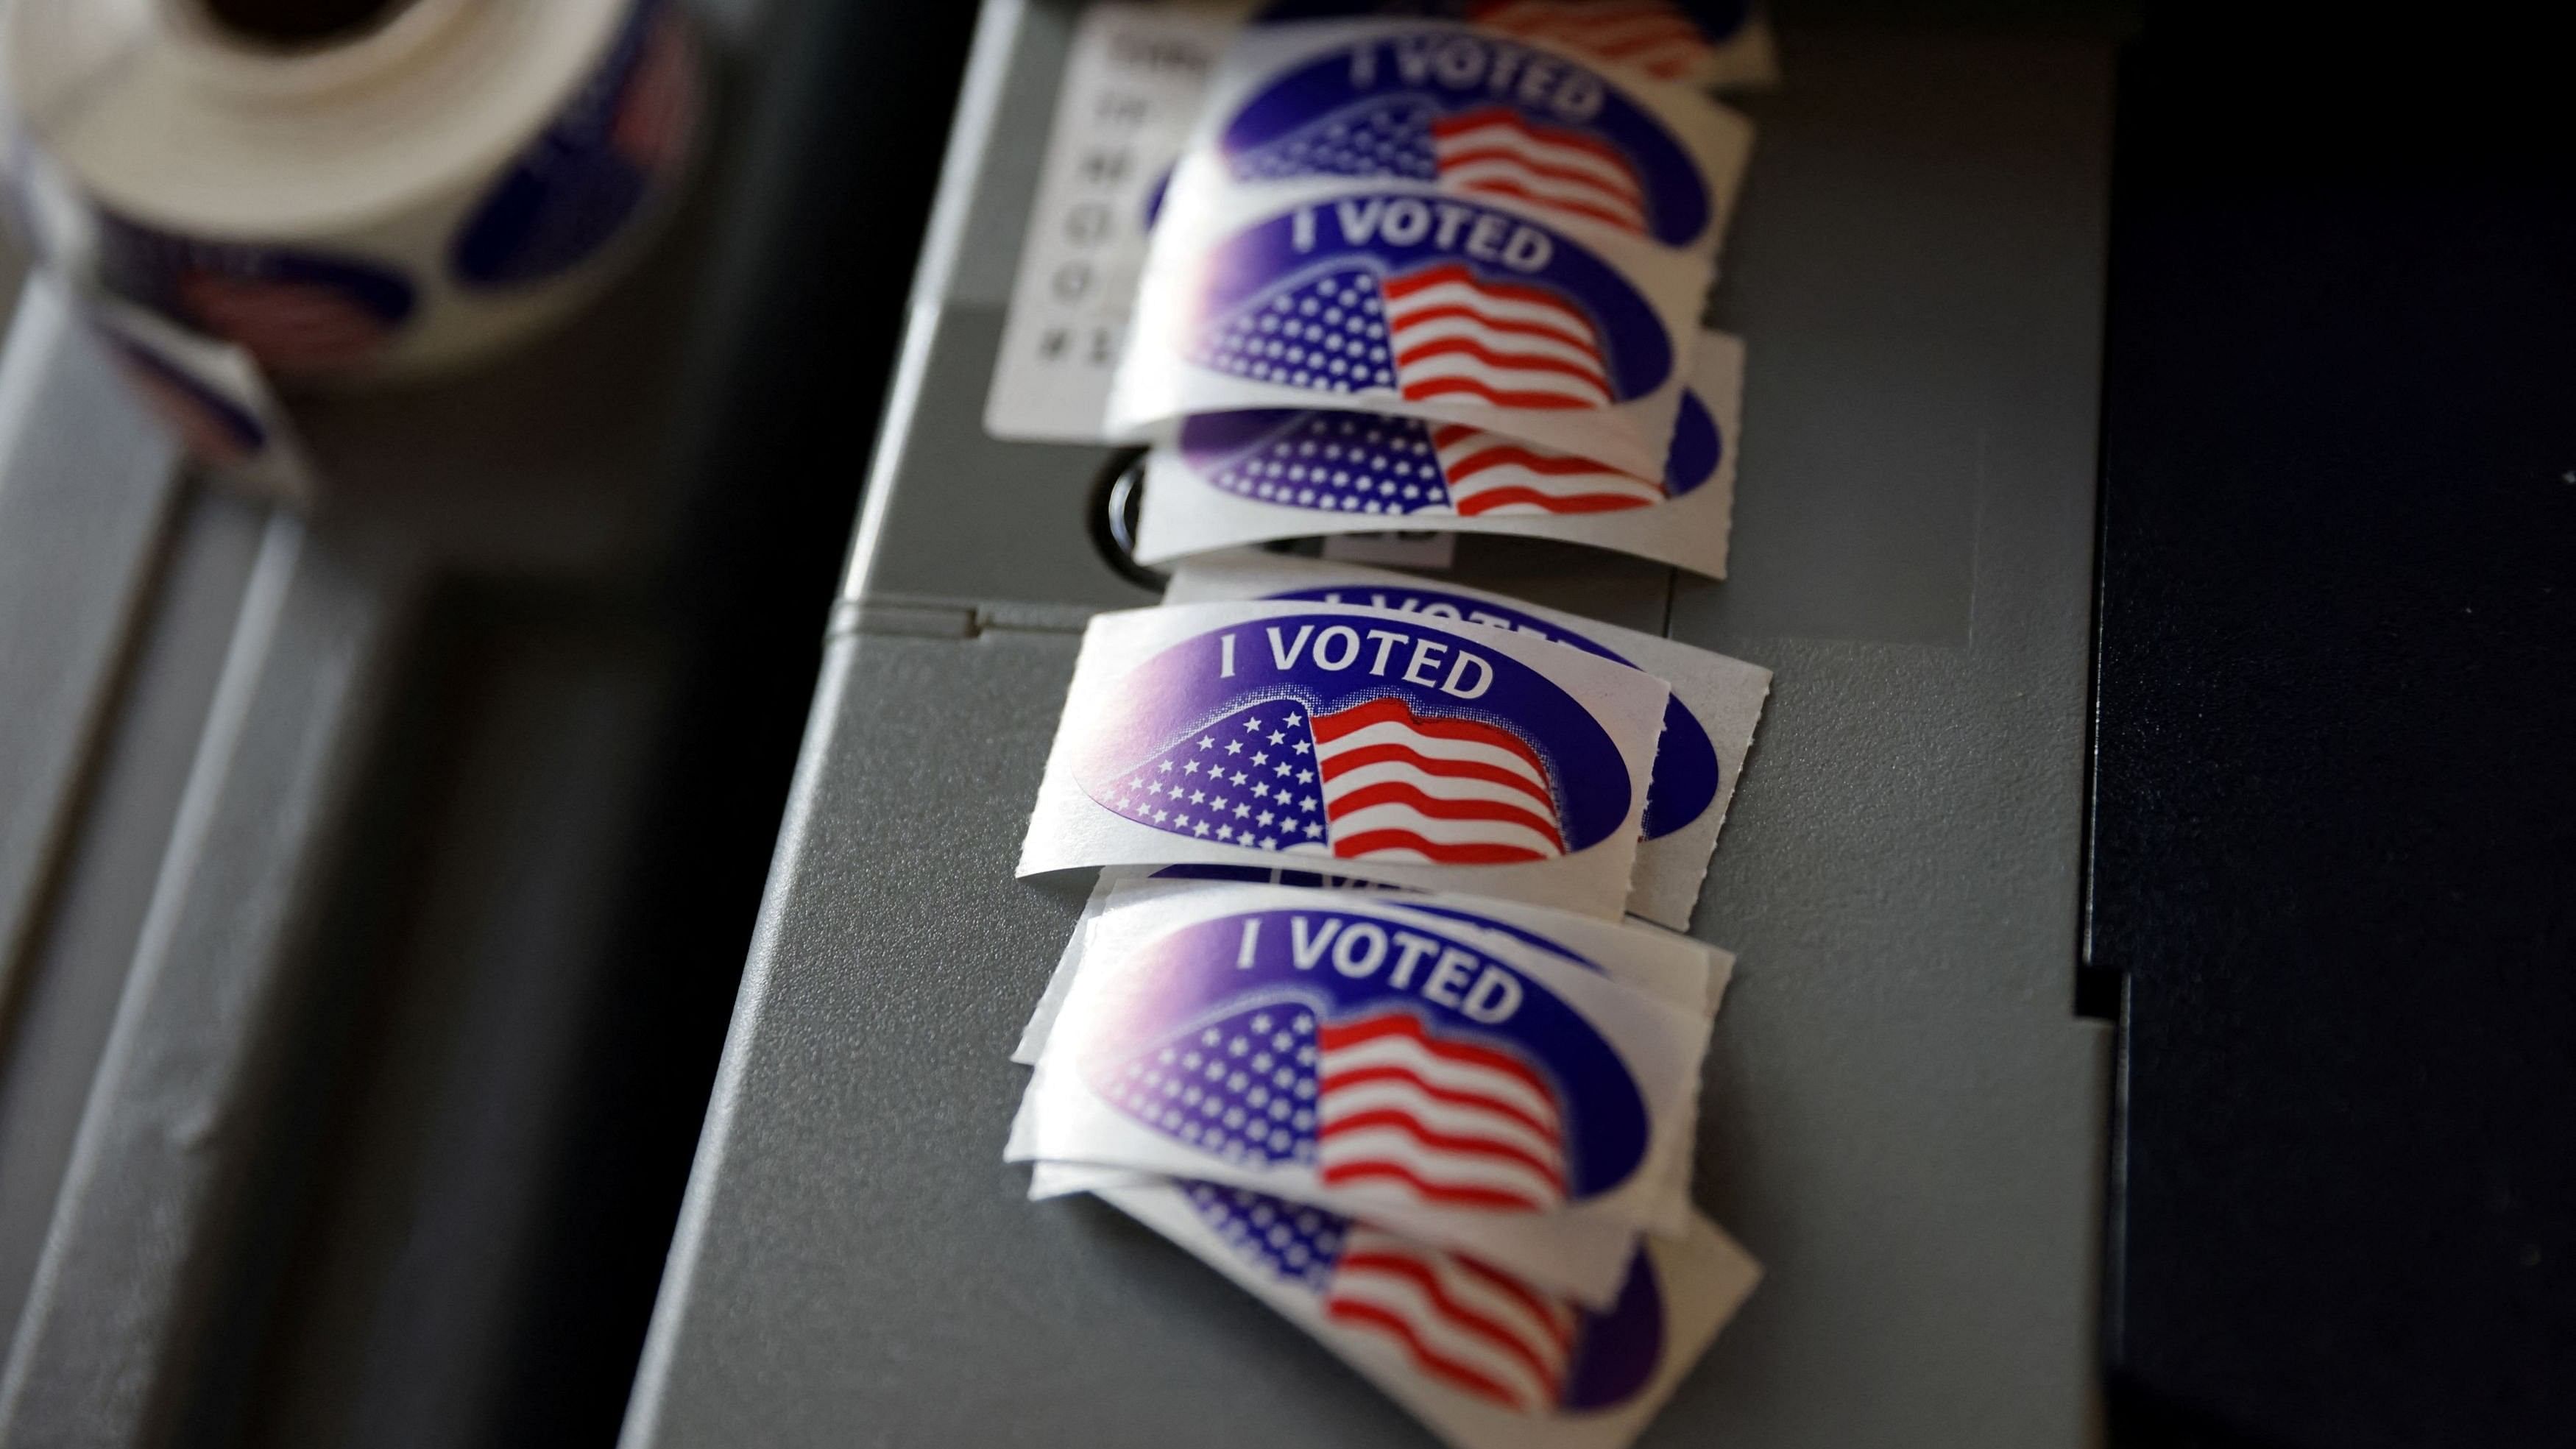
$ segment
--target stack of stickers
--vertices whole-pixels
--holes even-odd
[[[1769,684],[1768,671],[1671,642],[1458,588],[1317,560],[1248,554],[1185,567],[1162,608],[1098,615],[1089,626],[1018,867],[1022,874],[1107,866],[1017,1053],[1035,1068],[1006,1155],[1035,1163],[1036,1195],[1087,1189],[1152,1225],[1294,1319],[1457,1445],[1620,1445],[1644,1424],[1756,1279],[1754,1264],[1689,1202],[1701,1061],[1733,958],[1663,927],[1685,927]]]
[[[1751,124],[1699,92],[1570,46],[1469,23],[1379,17],[1252,26],[1219,61],[1199,123],[1164,192],[1107,418],[1112,434],[1155,437],[1136,549],[1144,563],[1279,538],[1400,528],[1537,535],[1620,549],[1720,578],[1724,575],[1743,361],[1741,344],[1698,325],[1751,144]]]
[[[1087,631],[1019,862],[1020,875],[1099,867],[1102,877],[1015,1055],[1034,1070],[1006,1155],[1033,1164],[1033,1196],[1087,1190],[1147,1223],[1296,1322],[1457,1446],[1622,1446],[1647,1423],[1754,1283],[1759,1269],[1690,1200],[1702,1060],[1734,958],[1684,935],[1771,679],[1759,666],[1459,586],[1283,555],[1235,552],[1182,567],[1161,608],[1097,615]],[[1746,124],[1694,92],[1558,43],[1447,20],[1313,20],[1246,29],[1218,70],[1197,136],[1169,183],[1111,408],[1115,425],[1156,432],[1139,554],[1153,560],[1294,535],[1425,527],[1560,537],[1723,573],[1742,348],[1696,327],[1750,136]]]

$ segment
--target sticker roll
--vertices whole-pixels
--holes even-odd
[[[244,348],[268,377],[284,387],[344,386],[410,378],[464,365],[557,322],[610,280],[673,192],[691,151],[702,89],[693,39],[674,0],[21,0],[5,17],[5,76],[18,112],[17,203],[42,253],[80,289],[144,309],[195,335]]]

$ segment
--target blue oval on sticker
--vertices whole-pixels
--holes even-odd
[[[1721,764],[1707,732],[1675,696],[1668,700],[1643,814],[1645,838],[1667,836],[1699,817],[1716,798],[1721,780]],[[1533,634],[1630,667],[1634,662],[1592,639],[1492,600],[1407,585],[1373,585],[1364,587],[1331,586],[1284,591],[1264,596],[1274,600],[1356,604],[1451,619]]]
[[[1218,147],[1236,181],[1258,181],[1310,176],[1400,179],[1604,225],[1671,246],[1685,246],[1706,231],[1713,208],[1700,166],[1664,123],[1604,76],[1577,61],[1463,27],[1440,27],[1363,39],[1286,73],[1252,96],[1222,128]]]
[[[521,287],[556,277],[603,251],[686,158],[698,110],[696,62],[685,23],[665,0],[639,3],[601,65],[549,125],[492,185],[450,244],[449,266],[460,283],[482,290]]]
[[[1579,700],[1535,669],[1483,644],[1475,627],[1459,630],[1336,614],[1286,615],[1202,634],[1165,649],[1118,684],[1113,718],[1093,741],[1077,778],[1093,800],[1125,818],[1198,841],[1329,857],[1476,865],[1537,861],[1578,852],[1613,837],[1626,823],[1634,797],[1628,768],[1611,736]]]
[[[1695,392],[1684,392],[1661,484],[1574,456],[1460,424],[1337,411],[1251,410],[1197,414],[1183,420],[1178,439],[1184,458],[1199,477],[1222,491],[1280,506],[1369,514],[1454,514],[1462,517],[1594,514],[1650,506],[1690,493],[1714,475],[1724,445],[1714,420]]]
[[[1212,248],[1198,271],[1199,292],[1181,345],[1192,363],[1227,375],[1328,393],[1487,404],[1510,409],[1602,409],[1652,393],[1671,377],[1675,353],[1662,321],[1633,285],[1585,246],[1533,221],[1461,200],[1405,194],[1366,194],[1324,200],[1250,226]]]
[[[1612,1309],[1602,1313],[1468,1258],[1405,1239],[1336,1213],[1239,1187],[1181,1178],[1173,1182],[1202,1222],[1243,1261],[1274,1279],[1312,1292],[1323,1315],[1342,1330],[1381,1337],[1405,1355],[1416,1371],[1446,1387],[1522,1414],[1609,1409],[1635,1396],[1650,1380],[1664,1349],[1662,1293],[1648,1253],[1638,1250]]]
[[[1537,981],[1477,949],[1470,939],[1329,907],[1240,913],[1184,926],[1145,947],[1078,1053],[1081,1072],[1095,1094],[1135,1122],[1233,1164],[1309,1166],[1322,1186],[1449,1208],[1517,1212],[1553,1211],[1618,1188],[1644,1163],[1650,1132],[1644,1099],[1616,1051],[1579,1013]]]

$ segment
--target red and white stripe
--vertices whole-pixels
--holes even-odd
[[[1411,400],[1463,397],[1509,408],[1560,409],[1605,407],[1613,401],[1606,363],[1594,323],[1573,304],[1542,288],[1479,280],[1461,263],[1445,262],[1381,281],[1400,393]]]
[[[1435,425],[1432,434],[1454,511],[1461,516],[1532,514],[1582,514],[1624,510],[1660,503],[1667,497],[1662,485],[1574,455],[1541,448],[1460,424]]]
[[[1533,123],[1507,107],[1493,105],[1442,118],[1432,124],[1432,140],[1440,181],[1444,189],[1501,196],[1643,234],[1647,223],[1644,187],[1625,157],[1613,146],[1585,134]]]
[[[1560,1402],[1578,1319],[1572,1304],[1475,1261],[1422,1246],[1363,1225],[1354,1225],[1323,1302],[1325,1314],[1336,1323],[1396,1340],[1417,1370],[1450,1387],[1522,1413],[1547,1412]]]
[[[1661,79],[1696,82],[1714,49],[1698,26],[1670,0],[1497,0],[1472,12],[1477,24],[1521,39],[1552,42],[1597,59],[1629,66]]]
[[[1478,720],[1417,717],[1402,698],[1384,697],[1310,718],[1332,854],[1342,858],[1394,858],[1453,864],[1497,864],[1560,857],[1566,850],[1547,770],[1533,748],[1508,730]]]
[[[206,331],[241,345],[267,367],[284,374],[310,374],[354,366],[371,358],[387,339],[388,329],[378,318],[328,284],[262,280],[208,271],[185,273],[178,282],[180,305]]]
[[[612,123],[611,146],[628,161],[648,174],[675,160],[683,150],[696,113],[696,80],[687,33],[677,16],[667,12],[656,21],[627,80]]]
[[[1563,1205],[1566,1195],[1563,1125],[1554,1092],[1533,1068],[1502,1048],[1435,1037],[1409,1011],[1391,1008],[1318,1029],[1316,1169],[1322,1185],[1382,1189],[1399,1198],[1447,1207],[1508,1211],[1547,1211]]]

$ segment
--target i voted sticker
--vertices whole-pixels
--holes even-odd
[[[1396,893],[1384,899],[1389,907],[1471,930],[1492,932],[1712,1019],[1733,971],[1733,954],[1680,935],[1546,908],[1471,897],[1408,892],[1378,883],[1326,872],[1202,865],[1103,869],[1011,1058],[1016,1065],[1035,1066],[1075,971],[1089,925],[1112,904],[1211,882]]]
[[[1202,414],[1183,420],[1173,449],[1191,480],[1236,497],[1305,510],[1399,516],[1425,515],[1582,515],[1648,507],[1688,494],[1715,474],[1724,445],[1705,402],[1685,391],[1661,479],[1633,477],[1597,463],[1461,424],[1333,411],[1271,410]]]
[[[1674,351],[1643,295],[1597,256],[1506,212],[1412,195],[1351,195],[1298,209],[1238,234],[1208,257],[1186,345],[1191,362],[1220,373],[1332,393],[1389,393],[1414,403],[1456,398],[1498,408],[1551,411],[1600,409],[1652,394],[1672,376]]]
[[[1153,702],[1095,743],[1082,783],[1093,800],[1140,824],[1195,839],[1220,839],[1352,860],[1390,857],[1469,866],[1539,861],[1593,848],[1623,826],[1631,812],[1632,783],[1607,731],[1564,689],[1525,665],[1456,645],[1440,635],[1383,628],[1334,616],[1286,614],[1252,629],[1217,631],[1166,649],[1128,677],[1129,697]]]
[[[1471,1398],[1522,1415],[1603,1409],[1631,1398],[1643,1387],[1662,1351],[1661,1289],[1643,1250],[1633,1260],[1615,1304],[1600,1313],[1469,1258],[1413,1242],[1349,1217],[1202,1180],[1173,1183],[1197,1217],[1249,1270],[1311,1294],[1324,1319],[1360,1335],[1382,1335],[1414,1370]]]
[[[1309,1165],[1321,1187],[1411,1203],[1512,1212],[1550,1212],[1600,1195],[1634,1176],[1646,1155],[1648,1121],[1643,1099],[1614,1048],[1571,1007],[1457,936],[1317,905],[1238,914],[1177,931],[1145,948],[1118,1016],[1096,1015],[1076,1062],[1090,1088],[1137,1123],[1235,1162],[1260,1166]]]
[[[1750,149],[1750,123],[1685,89],[1612,73],[1559,51],[1462,24],[1374,21],[1254,30],[1231,47],[1214,83],[1209,116],[1174,186],[1256,188],[1336,178],[1392,180],[1495,204],[1576,229],[1594,227],[1682,251],[1715,251]]]
[[[1035,1067],[1079,970],[1091,924],[1112,907],[1152,899],[1211,880],[1298,885],[1307,890],[1371,889],[1385,919],[1412,917],[1446,933],[1491,936],[1601,976],[1707,1021],[1713,1020],[1733,972],[1733,955],[1674,933],[1628,923],[1614,923],[1536,907],[1446,895],[1383,892],[1388,888],[1313,873],[1259,872],[1237,867],[1170,867],[1158,872],[1104,871],[1011,1057],[1016,1064]],[[1691,1161],[1682,1153],[1669,1162],[1669,1195],[1647,1226],[1655,1232],[1680,1232],[1688,1209]],[[1074,1169],[1060,1164],[1032,1179],[1032,1197],[1087,1189],[1089,1181],[1065,1182]]]
[[[1173,438],[1151,453],[1136,554],[1145,563],[1164,563],[1212,550],[1291,537],[1400,529],[1548,537],[1633,553],[1722,578],[1729,539],[1742,383],[1743,347],[1734,337],[1708,332],[1695,350],[1692,386],[1685,392],[1657,474],[1641,476],[1601,462],[1468,425],[1330,409],[1269,409],[1201,414],[1182,420]]]
[[[1328,407],[1466,424],[1583,455],[1642,476],[1660,472],[1680,407],[1680,370],[1709,277],[1707,263],[1654,249],[1596,246],[1512,211],[1472,201],[1378,186],[1248,215],[1234,204],[1184,208],[1179,191],[1156,229],[1133,339],[1112,390],[1111,427],[1145,431],[1195,413],[1277,407]]]
[[[1672,686],[1642,819],[1643,841],[1627,907],[1630,912],[1674,929],[1686,929],[1768,690],[1770,670],[1676,642],[1451,584],[1431,584],[1400,574],[1351,565],[1272,555],[1228,555],[1190,565],[1176,574],[1165,598],[1172,603],[1251,598],[1367,605],[1421,617],[1467,622],[1550,640],[1655,674]]]
[[[1112,903],[1086,931],[1081,959],[1033,1078],[1029,1119],[1012,1156],[1210,1176],[1359,1214],[1530,1269],[1596,1302],[1610,1294],[1626,1236],[1674,1218],[1687,1184],[1672,1169],[1692,1130],[1705,1017],[1504,937],[1360,895],[1252,886],[1208,887]],[[1586,1239],[1570,1248],[1553,1237],[1561,1229]]]
[[[1674,0],[1422,0],[1401,7],[1407,11],[1471,21],[1481,30],[1524,41],[1545,43],[1606,66],[1665,81],[1715,89],[1776,85],[1779,76],[1775,48],[1766,21],[1748,0],[1714,0],[1685,7]],[[1286,23],[1379,14],[1391,8],[1375,0],[1276,0],[1255,16],[1263,23]]]
[[[1204,604],[1099,616],[1091,624],[1019,864],[1022,875],[1092,864],[1305,864],[1396,884],[1504,894],[1611,917],[1625,902],[1668,686],[1643,671],[1542,640],[1418,615],[1342,605]]]
[[[1633,1250],[1614,1302],[1596,1310],[1467,1255],[1454,1254],[1346,1216],[1237,1187],[1196,1180],[1150,1178],[1091,1189],[1245,1288],[1356,1368],[1457,1449],[1619,1449],[1642,1428],[1759,1280],[1759,1267],[1714,1225],[1696,1215],[1678,1241],[1646,1241]]]

